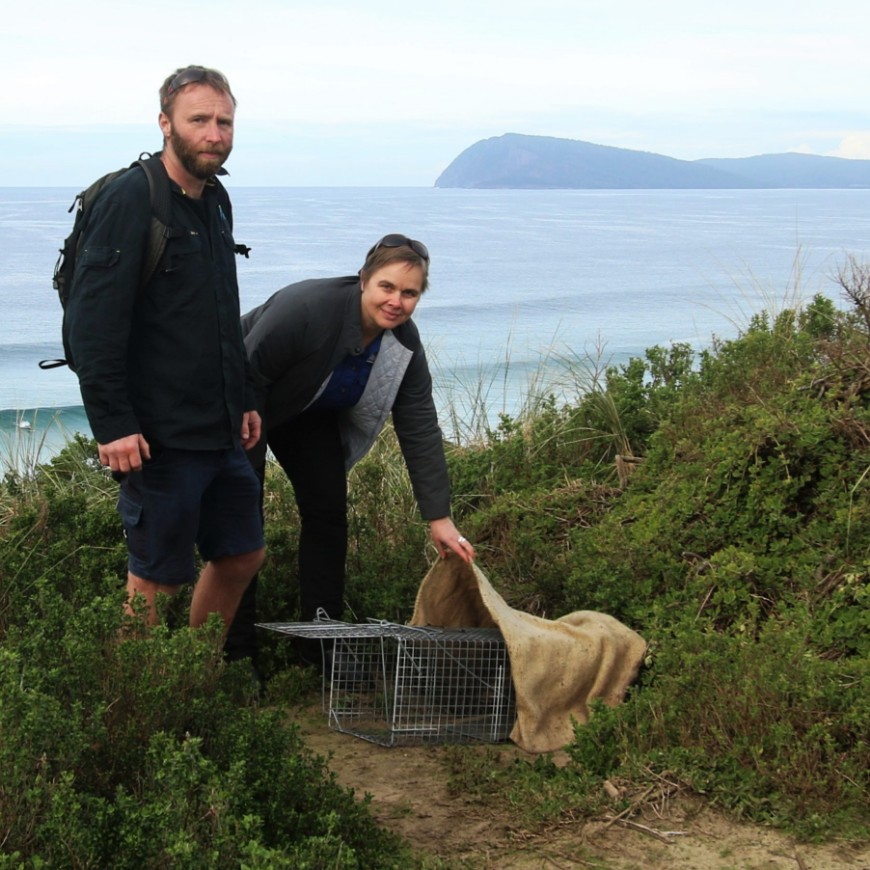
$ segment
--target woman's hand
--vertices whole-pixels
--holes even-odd
[[[475,553],[473,545],[461,535],[450,518],[446,517],[438,519],[429,522],[431,538],[437,549],[441,559],[446,558],[449,551],[453,551],[468,564],[474,560]]]

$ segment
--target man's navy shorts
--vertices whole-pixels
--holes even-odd
[[[128,569],[135,576],[164,585],[181,585],[196,580],[195,544],[204,562],[255,551],[264,546],[260,501],[260,483],[243,449],[239,447],[234,450],[196,451],[162,448],[152,451],[152,458],[144,463],[141,471],[128,474],[122,479],[117,508],[123,522],[128,548]]]

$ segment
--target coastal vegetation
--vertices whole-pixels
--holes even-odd
[[[716,340],[701,354],[684,345],[649,348],[643,357],[600,372],[571,403],[534,395],[525,414],[502,418],[448,450],[457,523],[476,545],[479,565],[511,606],[550,618],[581,608],[608,612],[642,634],[650,645],[646,664],[620,707],[597,707],[589,724],[577,727],[564,765],[549,757],[504,763],[484,747],[453,747],[446,772],[458,794],[510,805],[519,826],[539,826],[605,814],[629,818],[638,796],[679,786],[739,818],[776,826],[808,841],[867,842],[870,830],[870,268],[850,258],[839,271],[844,306],[818,295],[805,304],[756,313],[733,340]],[[293,721],[292,704],[317,688],[312,674],[297,667],[291,644],[266,636],[260,666],[269,683],[261,697],[244,664],[223,662],[216,622],[195,633],[179,626],[185,601],[166,603],[164,626],[148,631],[122,612],[125,553],[114,509],[115,486],[93,460],[93,444],[78,436],[52,461],[7,474],[0,491],[0,867],[441,867],[374,823],[366,801],[339,786],[326,760],[308,751]],[[419,582],[433,556],[390,431],[352,474],[348,600],[354,619],[407,620]],[[259,605],[264,622],[298,618],[294,572],[298,529],[291,490],[283,474],[269,474],[265,502],[269,558],[260,578]]]

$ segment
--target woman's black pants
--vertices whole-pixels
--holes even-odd
[[[321,607],[331,619],[340,619],[343,612],[348,527],[347,520],[347,481],[343,448],[340,437],[337,412],[332,411],[311,411],[269,430],[267,444],[292,484],[300,516],[300,528],[298,562],[301,620],[313,620]],[[264,612],[257,620],[256,576],[244,594],[226,640],[225,649],[228,659],[256,658],[256,621],[275,621],[274,616]]]

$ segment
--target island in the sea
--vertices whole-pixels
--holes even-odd
[[[578,140],[510,133],[476,142],[454,159],[434,183],[437,188],[493,189],[665,189],[870,188],[870,160],[838,158],[793,152],[738,158],[711,158],[688,161],[653,153],[601,145]]]

